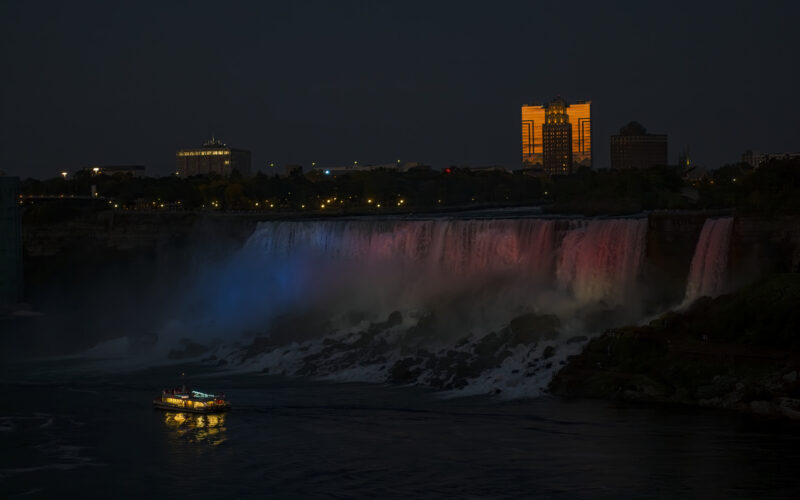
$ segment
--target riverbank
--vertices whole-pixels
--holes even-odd
[[[712,299],[702,297],[684,312],[669,312],[645,326],[613,328],[589,342],[582,353],[569,359],[567,365],[554,378],[550,386],[551,393],[560,396],[679,404],[727,409],[800,421],[800,338],[797,334],[800,323],[796,308],[800,301],[800,273],[774,275],[737,292]]]

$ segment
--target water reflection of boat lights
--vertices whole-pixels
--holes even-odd
[[[198,441],[207,441],[213,445],[218,445],[225,441],[225,414],[196,414],[177,412],[165,412],[165,422],[167,426],[174,429],[179,436],[188,435]]]

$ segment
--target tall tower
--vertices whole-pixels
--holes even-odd
[[[543,140],[543,168],[545,173],[549,175],[566,175],[572,173],[572,126],[569,121],[566,102],[558,96],[547,107],[545,113],[545,121],[542,128]]]
[[[592,166],[591,107],[591,101],[578,101],[572,104],[567,104],[562,98],[556,98],[547,105],[535,104],[523,105],[521,109],[522,139],[522,163],[524,167],[536,169],[547,175],[568,173],[580,166]],[[565,166],[556,166],[554,162],[550,167],[558,169],[551,172],[544,166],[545,147],[552,152],[552,146],[546,146],[545,130],[548,111],[553,115],[551,125],[558,125],[565,114],[565,122],[569,124],[571,149],[571,164],[566,165],[567,171],[563,170]],[[550,132],[561,140],[565,134],[565,130],[558,131],[550,126]]]

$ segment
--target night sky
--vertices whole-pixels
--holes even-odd
[[[435,166],[500,164],[516,168],[520,160],[520,104],[546,101],[559,94],[568,100],[592,99],[595,169],[609,166],[609,136],[630,120],[639,120],[651,133],[669,133],[671,163],[683,146],[690,145],[694,162],[710,167],[737,161],[745,149],[772,152],[800,150],[798,4],[794,2],[721,2],[715,7],[702,2],[498,2],[310,2],[48,2],[0,1],[0,46],[3,71],[0,80],[0,169],[9,174],[44,178],[92,164],[143,164],[151,176],[171,173],[177,148],[199,145],[213,133],[231,146],[253,151],[253,168],[268,171],[268,162],[329,165],[419,161]]]

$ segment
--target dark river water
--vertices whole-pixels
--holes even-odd
[[[546,397],[528,401],[504,402],[489,398],[445,399],[415,388],[357,384],[340,384],[254,375],[209,374],[203,366],[165,367],[115,373],[95,370],[75,361],[5,364],[0,374],[0,498],[438,498],[799,498],[800,489],[800,427],[789,423],[759,420],[733,413],[653,406],[624,406],[614,403]],[[226,392],[235,409],[217,417],[156,411],[150,402],[162,387],[178,385],[181,370],[195,389]]]

